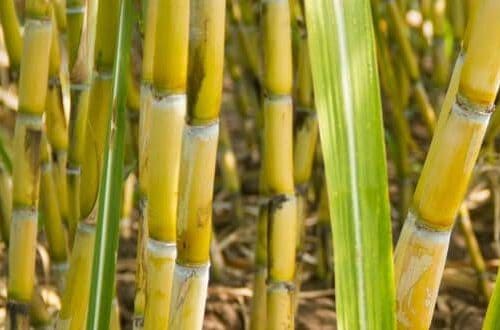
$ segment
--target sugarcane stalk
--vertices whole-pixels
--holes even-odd
[[[112,314],[111,316],[109,329],[112,330],[119,330],[121,329],[120,318],[120,310],[118,300],[119,299],[115,298],[112,303]]]
[[[433,78],[438,87],[445,87],[449,77],[450,71],[450,60],[446,52],[445,45],[446,7],[446,0],[433,0],[432,9],[433,37],[432,46],[434,69]]]
[[[446,8],[448,16],[450,20],[451,25],[454,38],[459,49],[460,40],[463,40],[466,28],[466,22],[465,11],[464,0],[458,0],[454,1],[448,1]],[[472,11],[470,14],[472,15]]]
[[[297,226],[297,205],[294,193],[293,162],[293,112],[291,96],[292,88],[292,55],[290,10],[288,1],[262,1],[261,6],[261,20],[263,55],[263,77],[262,82],[265,93],[262,116],[264,127],[262,137],[260,186],[261,201],[256,248],[256,271],[254,279],[254,293],[251,312],[251,329],[273,328],[279,324],[293,328],[293,304],[292,299],[294,287]],[[269,231],[271,227],[284,234],[282,238],[289,244],[284,248],[287,256],[293,255],[293,261],[285,266],[288,272],[286,276],[275,276],[276,265],[271,262],[279,258],[279,254],[274,245],[277,238]],[[278,296],[290,307],[291,312],[274,314],[277,308],[274,304],[279,301]],[[291,217],[284,221],[278,208],[270,206],[281,203]],[[283,287],[287,288],[283,295]],[[290,262],[286,257],[285,263]],[[271,318],[269,313],[273,313]]]
[[[89,279],[91,274],[93,249],[95,238],[95,226],[81,222],[78,225],[72,250],[69,263],[70,265],[67,276],[66,286],[62,298],[61,307],[56,324],[56,329],[60,330],[67,329],[83,329],[85,328],[90,286],[90,281],[84,279]]]
[[[267,303],[267,318],[266,327],[269,329],[294,329],[295,299],[296,291],[295,284],[296,264],[295,266],[296,255],[297,229],[293,222],[297,222],[297,198],[293,195],[278,195],[271,199],[268,218],[268,254]]]
[[[243,218],[243,202],[241,196],[241,184],[238,169],[237,159],[232,146],[229,132],[226,121],[223,117],[220,121],[219,148],[218,162],[222,177],[222,184],[225,190],[233,200],[233,207],[236,220],[239,221]]]
[[[255,110],[259,108],[259,99],[257,95],[257,90],[252,82],[258,81],[248,73],[248,67],[242,65],[243,50],[242,46],[237,37],[237,26],[228,25],[229,32],[231,30],[230,39],[226,48],[225,56],[227,65],[231,78],[234,83],[234,90],[233,98],[236,109],[243,119],[243,126],[248,152],[251,156],[256,154],[258,149],[257,138],[255,135]],[[221,131],[221,140],[223,136],[223,131]]]
[[[477,273],[478,280],[480,291],[489,302],[492,292],[492,286],[487,276],[486,264],[473,229],[468,208],[466,203],[462,203],[460,209],[459,226],[461,231],[465,238],[468,251],[471,258],[472,263]]]
[[[138,84],[134,78],[133,69],[133,62],[131,58],[127,74],[127,104],[128,126],[128,130],[131,134],[127,134],[127,147],[126,151],[128,151],[129,158],[128,159],[126,153],[126,163],[131,169],[133,168],[137,169],[138,165],[139,131],[140,105],[140,90]]]
[[[149,144],[150,120],[149,115],[152,102],[152,92],[151,85],[153,81],[154,60],[156,33],[158,0],[149,0],[146,2],[144,35],[140,95],[140,112],[139,123],[138,156],[139,156],[138,165],[139,179],[138,177],[139,203],[138,236],[136,261],[137,265],[136,276],[136,291],[134,301],[134,310],[133,325],[134,329],[142,329],[144,325],[144,313],[146,297],[146,275],[145,271],[146,253],[146,248],[148,233],[148,214],[147,210],[148,200],[147,189],[149,181]]]
[[[397,83],[394,61],[391,61],[390,54],[386,41],[379,27],[376,32],[378,63],[380,70],[380,78],[382,91],[387,95],[391,107],[390,112],[390,117],[395,137],[394,141],[395,147],[394,156],[399,180],[400,196],[399,208],[401,221],[403,221],[408,209],[409,204],[411,201],[411,195],[413,191],[413,187],[411,181],[411,166],[409,158],[409,149],[414,143],[412,139],[408,122],[404,117],[403,111],[406,101],[397,96],[404,93],[405,86]]]
[[[424,86],[422,80],[419,66],[418,59],[408,37],[408,28],[400,9],[395,0],[387,0],[386,2],[389,16],[393,26],[391,30],[400,48],[402,57],[412,82],[414,98],[418,106],[422,118],[430,133],[434,133],[435,123],[435,114]]]
[[[48,141],[50,144],[54,161],[53,169],[51,170],[56,190],[56,195],[58,207],[58,212],[64,224],[68,224],[68,197],[67,192],[66,169],[68,142],[68,134],[63,102],[63,93],[60,79],[61,69],[61,58],[60,35],[57,28],[52,29],[52,36],[49,66],[49,81],[46,100],[46,128]],[[53,22],[57,22],[57,9],[55,1],[53,4],[53,13],[52,18]],[[59,11],[63,9],[59,8]]]
[[[202,327],[208,284],[210,257],[210,241],[212,230],[212,204],[219,126],[218,120],[222,95],[222,86],[224,54],[225,0],[206,1],[202,0],[190,0],[189,51],[187,93],[187,123],[184,129],[181,155],[179,183],[179,197],[177,225],[177,258],[175,266],[171,300],[169,328],[176,329],[201,329]]]
[[[150,161],[149,167],[148,202],[148,236],[146,257],[147,261],[146,284],[146,301],[144,323],[144,329],[153,329],[166,328],[168,324],[168,309],[170,305],[170,292],[176,252],[175,242],[176,232],[177,202],[179,170],[182,135],[185,117],[186,106],[185,95],[171,95],[162,97],[159,101],[155,98],[150,110],[151,122],[149,153]],[[164,310],[161,318],[156,312],[160,310]],[[185,46],[187,50],[187,34]],[[164,148],[167,143],[168,149]],[[190,17],[186,13],[186,18]]]
[[[66,234],[64,228],[58,200],[57,196],[57,192],[53,176],[53,164],[50,155],[50,149],[48,143],[47,138],[44,134],[42,137],[41,164],[40,201],[40,216],[43,220],[48,246],[48,250],[51,261],[51,268],[55,283],[60,292],[64,291],[65,272],[68,267],[68,250]]]
[[[0,23],[2,27],[6,49],[9,57],[9,64],[11,73],[16,77],[18,73],[21,62],[23,41],[21,33],[21,29],[15,6],[14,0],[6,0],[0,2]]]
[[[94,55],[96,20],[96,0],[86,2],[82,0],[68,0],[66,9],[67,21],[67,42],[70,82],[70,96],[71,100],[68,132],[69,144],[67,159],[67,186],[68,218],[67,222],[70,245],[72,247],[78,223],[81,219],[80,204],[81,166],[84,155],[85,130],[88,116],[88,106],[90,91],[90,85]]]
[[[500,25],[494,17],[500,9],[500,4],[495,1],[485,0],[478,9],[477,16],[472,22],[470,38],[465,46],[465,55],[458,86],[458,91],[450,110],[443,108],[436,132],[413,198],[412,206],[396,248],[395,257],[395,268],[397,291],[397,316],[398,324],[401,328],[428,327],[431,322],[432,314],[446,257],[451,229],[463,199],[491,114],[500,83]]]
[[[297,267],[294,282],[296,290],[293,304],[295,309],[298,305],[297,295],[300,290],[302,270],[303,247],[305,236],[305,219],[308,214],[307,194],[312,173],[316,146],[318,137],[318,124],[316,114],[314,110],[313,89],[308,47],[307,46],[307,36],[305,31],[300,31],[301,35],[298,44],[297,85],[295,93],[296,105],[294,124],[293,168],[294,180],[297,192],[297,234],[296,238],[297,248]]]
[[[207,290],[210,249],[212,208],[212,201],[218,133],[218,122],[212,124],[195,126],[186,125],[183,138],[179,187],[179,200],[177,234],[177,247],[178,253],[175,265],[170,312],[169,328],[176,329],[201,329],[205,306],[205,299]]]
[[[243,0],[231,0],[229,3],[229,9],[230,17],[234,22],[238,41],[242,50],[242,55],[244,56],[244,60],[254,77],[261,77],[262,65],[259,57],[258,48],[258,29],[257,29],[255,16],[251,7],[252,6],[251,1]]]
[[[176,230],[179,176],[183,128],[185,123],[186,105],[186,78],[187,73],[189,26],[189,2],[185,2],[181,5],[171,0],[158,0],[157,7],[156,30],[163,33],[155,33],[152,90],[153,96],[149,110],[149,141],[147,154],[149,158],[147,177],[147,193],[148,235],[146,258],[146,302],[144,318],[144,329],[168,328],[168,322],[174,264],[176,255]],[[157,311],[163,311],[160,316]]]
[[[104,150],[109,121],[111,117],[110,107],[112,98],[113,80],[113,68],[117,43],[118,16],[119,0],[99,2],[97,10],[97,27],[92,27],[93,20],[89,18],[95,15],[95,3],[91,2],[87,3],[87,13],[90,23],[86,26],[85,41],[79,47],[93,47],[93,68],[94,72],[90,81],[89,62],[77,62],[80,58],[76,57],[72,72],[79,72],[74,70],[81,69],[80,74],[75,74],[77,83],[73,84],[72,111],[75,115],[70,117],[70,151],[73,141],[75,149],[74,154],[68,157],[68,185],[72,212],[77,212],[70,214],[72,223],[76,220],[77,224],[67,280],[68,289],[64,291],[62,311],[59,316],[58,329],[81,329],[85,328],[88,303],[89,299],[89,286],[80,284],[89,282],[91,274],[94,243],[96,232],[95,219],[97,211],[97,198],[100,185],[104,156]],[[85,244],[76,245],[76,241],[84,241]],[[87,249],[90,251],[78,251],[77,249]],[[72,131],[71,117],[74,119]],[[70,21],[71,16],[68,16],[68,26]],[[70,48],[70,64],[72,57]],[[78,235],[85,236],[80,239]],[[68,15],[73,11],[68,10]],[[76,12],[82,12],[79,8]]]
[[[3,242],[8,246],[9,242],[10,230],[10,226],[12,214],[12,183],[11,178],[9,174],[6,170],[3,163],[0,163],[0,229],[2,237]]]
[[[267,318],[266,282],[267,276],[267,239],[268,213],[269,201],[262,197],[259,208],[259,213],[257,221],[257,237],[255,251],[255,272],[253,282],[253,295],[250,313],[250,329],[255,330],[261,329],[266,326]]]
[[[29,325],[29,303],[32,297],[35,280],[36,239],[37,231],[38,193],[40,178],[40,159],[41,133],[48,79],[50,46],[52,35],[51,9],[50,4],[43,1],[31,1],[27,3],[26,12],[27,17],[24,32],[19,85],[19,105],[14,136],[13,197],[12,218],[10,230],[7,317],[7,329],[14,329]]]
[[[269,329],[292,329],[294,322],[294,310],[293,297],[295,289],[294,285],[297,235],[297,202],[294,185],[293,134],[293,111],[291,95],[292,91],[292,58],[291,25],[289,4],[288,0],[262,1],[262,21],[264,77],[263,83],[266,96],[264,100],[263,117],[264,126],[263,139],[262,167],[264,182],[264,189],[270,198],[268,219],[267,246],[267,316],[265,327]],[[281,308],[275,304],[283,305],[282,312],[278,312]]]

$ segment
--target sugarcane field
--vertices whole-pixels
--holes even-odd
[[[353,330],[500,329],[500,0],[0,0],[0,330],[128,330],[240,330],[341,329]]]

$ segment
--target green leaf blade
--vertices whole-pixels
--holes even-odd
[[[126,118],[126,72],[129,61],[133,18],[133,9],[132,0],[120,0],[119,28],[113,73],[113,97],[110,106],[111,113],[104,155],[104,168],[100,182],[96,236],[94,250],[92,273],[90,295],[87,318],[87,330],[109,328],[112,301],[115,293],[115,278],[119,233],[119,224],[121,213],[123,180]]]
[[[334,242],[337,314],[340,329],[395,329],[395,312],[391,230],[380,96],[376,65],[374,36],[369,1],[365,0],[342,1],[338,0],[306,0],[307,23],[316,103],[318,111],[321,137],[329,196]]]

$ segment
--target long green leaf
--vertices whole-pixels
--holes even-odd
[[[132,0],[121,0],[117,53],[113,73],[113,98],[110,107],[111,113],[104,159],[104,169],[101,180],[98,205],[97,230],[94,251],[90,299],[87,321],[87,329],[109,329],[111,306],[115,288],[115,273],[118,239],[119,220],[121,213],[124,161],[125,132],[126,122],[126,72],[130,54],[132,18],[133,13]]]
[[[386,330],[395,328],[395,309],[391,231],[385,154],[381,108],[375,52],[374,34],[369,0],[305,0],[306,13],[315,97],[319,117],[321,144],[323,149],[333,233],[338,324],[340,329],[381,329]]]

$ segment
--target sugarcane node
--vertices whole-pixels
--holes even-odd
[[[461,110],[466,113],[470,113],[489,116],[495,109],[495,103],[487,104],[483,104],[474,102],[467,97],[463,95],[459,92],[456,97],[456,104],[459,108]]]
[[[186,117],[186,124],[192,127],[205,127],[215,125],[219,123],[219,118],[217,117],[209,119],[205,119],[194,117],[196,116],[191,116],[188,111],[188,113]],[[189,96],[188,98],[187,97],[189,103]]]
[[[208,274],[211,264],[210,262],[196,263],[187,263],[176,259],[175,264],[175,268],[176,266],[175,272],[179,273],[183,273],[183,276],[188,279],[198,276],[199,277],[203,276]]]
[[[69,163],[66,169],[68,177],[80,177],[81,173],[81,167],[78,165],[76,166]]]
[[[165,258],[169,257],[170,258],[175,259],[176,255],[176,243],[174,242],[167,242],[156,240],[152,238],[148,238],[147,245],[147,250],[152,254],[157,257]]]
[[[90,221],[80,221],[77,228],[77,231],[82,233],[82,234],[86,236],[90,235],[94,235],[95,233],[96,228],[95,227],[95,223],[94,223]]]
[[[413,207],[409,209],[408,213],[408,217],[412,214],[414,225],[418,230],[425,230],[425,231],[438,233],[443,232],[449,232],[453,226],[453,222],[451,225],[446,225],[444,226],[437,224],[432,223],[425,220],[416,209],[416,208]]]
[[[269,203],[269,207],[268,211],[270,216],[271,215],[275,213],[275,212],[283,207],[283,204],[295,198],[294,196],[283,194],[279,194],[281,195],[276,195],[270,198]]]
[[[31,19],[46,20],[51,20],[51,9],[52,9],[50,0],[27,0],[25,7],[25,15]]]
[[[295,291],[296,290],[296,286],[294,282],[278,281],[274,281],[268,277],[266,280],[267,292],[274,291],[285,291],[290,293]]]

